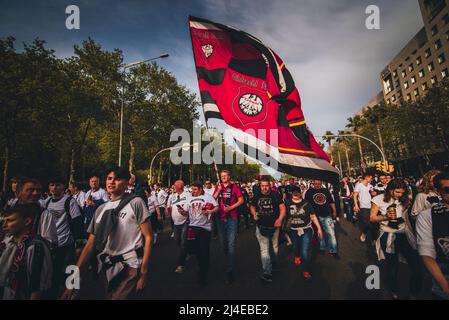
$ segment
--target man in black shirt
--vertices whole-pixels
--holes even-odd
[[[301,192],[300,186],[296,185],[295,180],[294,178],[290,178],[289,181],[289,185],[288,185],[284,188],[283,199],[284,201],[291,200],[293,192],[297,191]]]
[[[268,180],[262,180],[260,185],[261,193],[253,196],[250,209],[255,221],[257,225],[256,230],[256,234],[260,247],[263,272],[261,279],[266,282],[272,282],[272,273],[273,263],[275,263],[278,250],[278,244],[279,230],[285,215],[285,206],[279,193],[271,190],[270,185]]]
[[[325,235],[326,235],[329,248],[329,254],[339,260],[339,256],[337,252],[337,243],[335,233],[334,220],[336,217],[336,207],[333,199],[328,189],[322,187],[322,182],[319,180],[314,180],[310,189],[305,193],[305,199],[312,205],[320,223]],[[326,248],[325,237],[320,239],[320,251],[324,252]]]

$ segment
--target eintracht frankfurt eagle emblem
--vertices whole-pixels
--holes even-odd
[[[201,47],[206,58],[209,58],[213,53],[213,46],[210,44],[204,44],[206,45],[202,45]]]

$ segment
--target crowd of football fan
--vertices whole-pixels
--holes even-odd
[[[434,298],[449,299],[449,173],[433,170],[418,178],[395,178],[388,174],[365,174],[356,178],[343,177],[338,186],[333,186],[322,181],[292,178],[280,181],[262,177],[251,182],[237,181],[227,169],[220,172],[220,182],[216,183],[209,179],[185,185],[181,179],[166,188],[157,183],[149,185],[139,180],[125,168],[116,167],[105,171],[105,182],[95,175],[90,178],[87,191],[81,184],[68,184],[61,178],[51,178],[45,187],[36,179],[12,178],[7,193],[1,194],[0,263],[0,299],[75,299],[77,291],[67,285],[67,266],[76,265],[80,273],[91,272],[105,279],[105,297],[109,299],[129,299],[145,288],[151,251],[164,227],[171,227],[171,236],[178,245],[176,273],[184,273],[188,256],[196,256],[198,263],[198,285],[208,286],[210,242],[218,237],[226,257],[226,282],[232,284],[236,279],[236,242],[239,230],[255,228],[256,238],[259,244],[262,268],[260,279],[268,284],[273,281],[272,273],[276,270],[279,245],[284,243],[293,250],[294,261],[307,281],[312,278],[313,264],[311,252],[314,243],[322,254],[327,252],[331,258],[340,259],[335,224],[344,218],[360,228],[360,239],[383,262],[382,267],[391,297],[398,300],[398,273],[400,257],[404,257],[410,272],[410,298],[416,297],[421,293],[423,277],[426,272],[432,276],[433,283],[432,292]]]

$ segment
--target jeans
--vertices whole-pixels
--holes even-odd
[[[354,220],[354,216],[353,205],[354,207],[353,199],[349,198],[342,198],[343,200],[344,208],[344,212],[346,213],[348,221],[352,222],[353,224]]]
[[[308,227],[300,237],[297,231],[295,230],[290,231],[288,234],[292,242],[293,248],[294,253],[295,257],[301,257],[301,263],[303,272],[310,272],[310,267],[311,257],[310,255],[311,241],[313,233],[313,229]]]
[[[227,258],[227,272],[231,272],[231,273],[235,271],[235,247],[237,235],[238,227],[238,218],[222,220],[218,218],[217,221],[217,229],[219,234],[219,238],[224,251]]]
[[[276,263],[278,251],[279,228],[276,228],[276,230],[271,238],[266,237],[261,234],[258,227],[256,227],[256,237],[259,243],[261,255],[262,267],[264,274],[272,274],[272,269],[273,263]]]
[[[192,248],[192,252],[197,258],[199,269],[199,280],[203,283],[207,283],[208,278],[209,264],[210,252],[209,247],[210,249],[211,232],[203,228],[199,227],[190,227],[194,229],[195,235],[195,240],[187,240],[189,241],[193,241]]]
[[[59,296],[61,288],[65,286],[65,281],[68,276],[65,272],[68,265],[73,265],[76,261],[76,254],[75,247],[74,243],[68,245],[60,247],[54,248],[52,251],[53,265],[53,269],[52,288],[47,292],[48,298],[53,299],[57,299]]]
[[[409,283],[411,294],[417,295],[421,291],[422,285],[422,271],[421,260],[417,251],[412,248],[409,243],[405,234],[400,234],[398,233],[394,242],[395,252],[394,254],[385,253],[387,272],[387,282],[390,290],[394,292],[398,292],[398,282],[399,260],[399,254],[401,253],[405,258],[410,269],[410,276]],[[386,247],[387,237],[385,233],[381,239],[382,247]]]
[[[371,240],[376,240],[378,237],[377,232],[378,226],[379,225],[374,223],[370,222],[370,213],[371,209],[365,208],[361,208],[359,214],[358,212],[359,218],[359,225],[360,231],[366,235],[371,235]]]
[[[318,219],[320,223],[323,232],[323,236],[320,240],[320,250],[324,251],[326,249],[326,245],[325,238],[327,238],[327,243],[329,247],[329,252],[332,253],[337,253],[337,243],[335,233],[334,223],[332,219],[333,218],[329,216],[325,217],[322,217],[318,216]]]
[[[186,262],[186,258],[187,254],[186,245],[187,231],[188,225],[186,222],[180,225],[174,225],[174,237],[176,242],[180,248],[181,249],[178,256],[177,265],[180,266],[185,266]]]

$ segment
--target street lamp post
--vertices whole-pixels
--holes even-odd
[[[198,148],[199,144],[197,142],[189,145],[187,143],[184,145],[176,147],[170,147],[162,149],[154,155],[151,161],[150,166],[149,184],[153,183],[152,182],[152,168],[155,158],[161,153],[165,151],[172,150],[183,149],[186,151],[192,147],[194,147],[194,152],[197,152]]]
[[[119,154],[118,165],[121,166],[122,153],[123,137],[123,121],[124,115],[125,95],[125,83],[126,69],[152,61],[157,59],[164,58],[168,57],[170,55],[168,53],[164,53],[157,57],[141,61],[123,65],[122,78],[122,101],[120,115],[120,127],[119,148]]]

